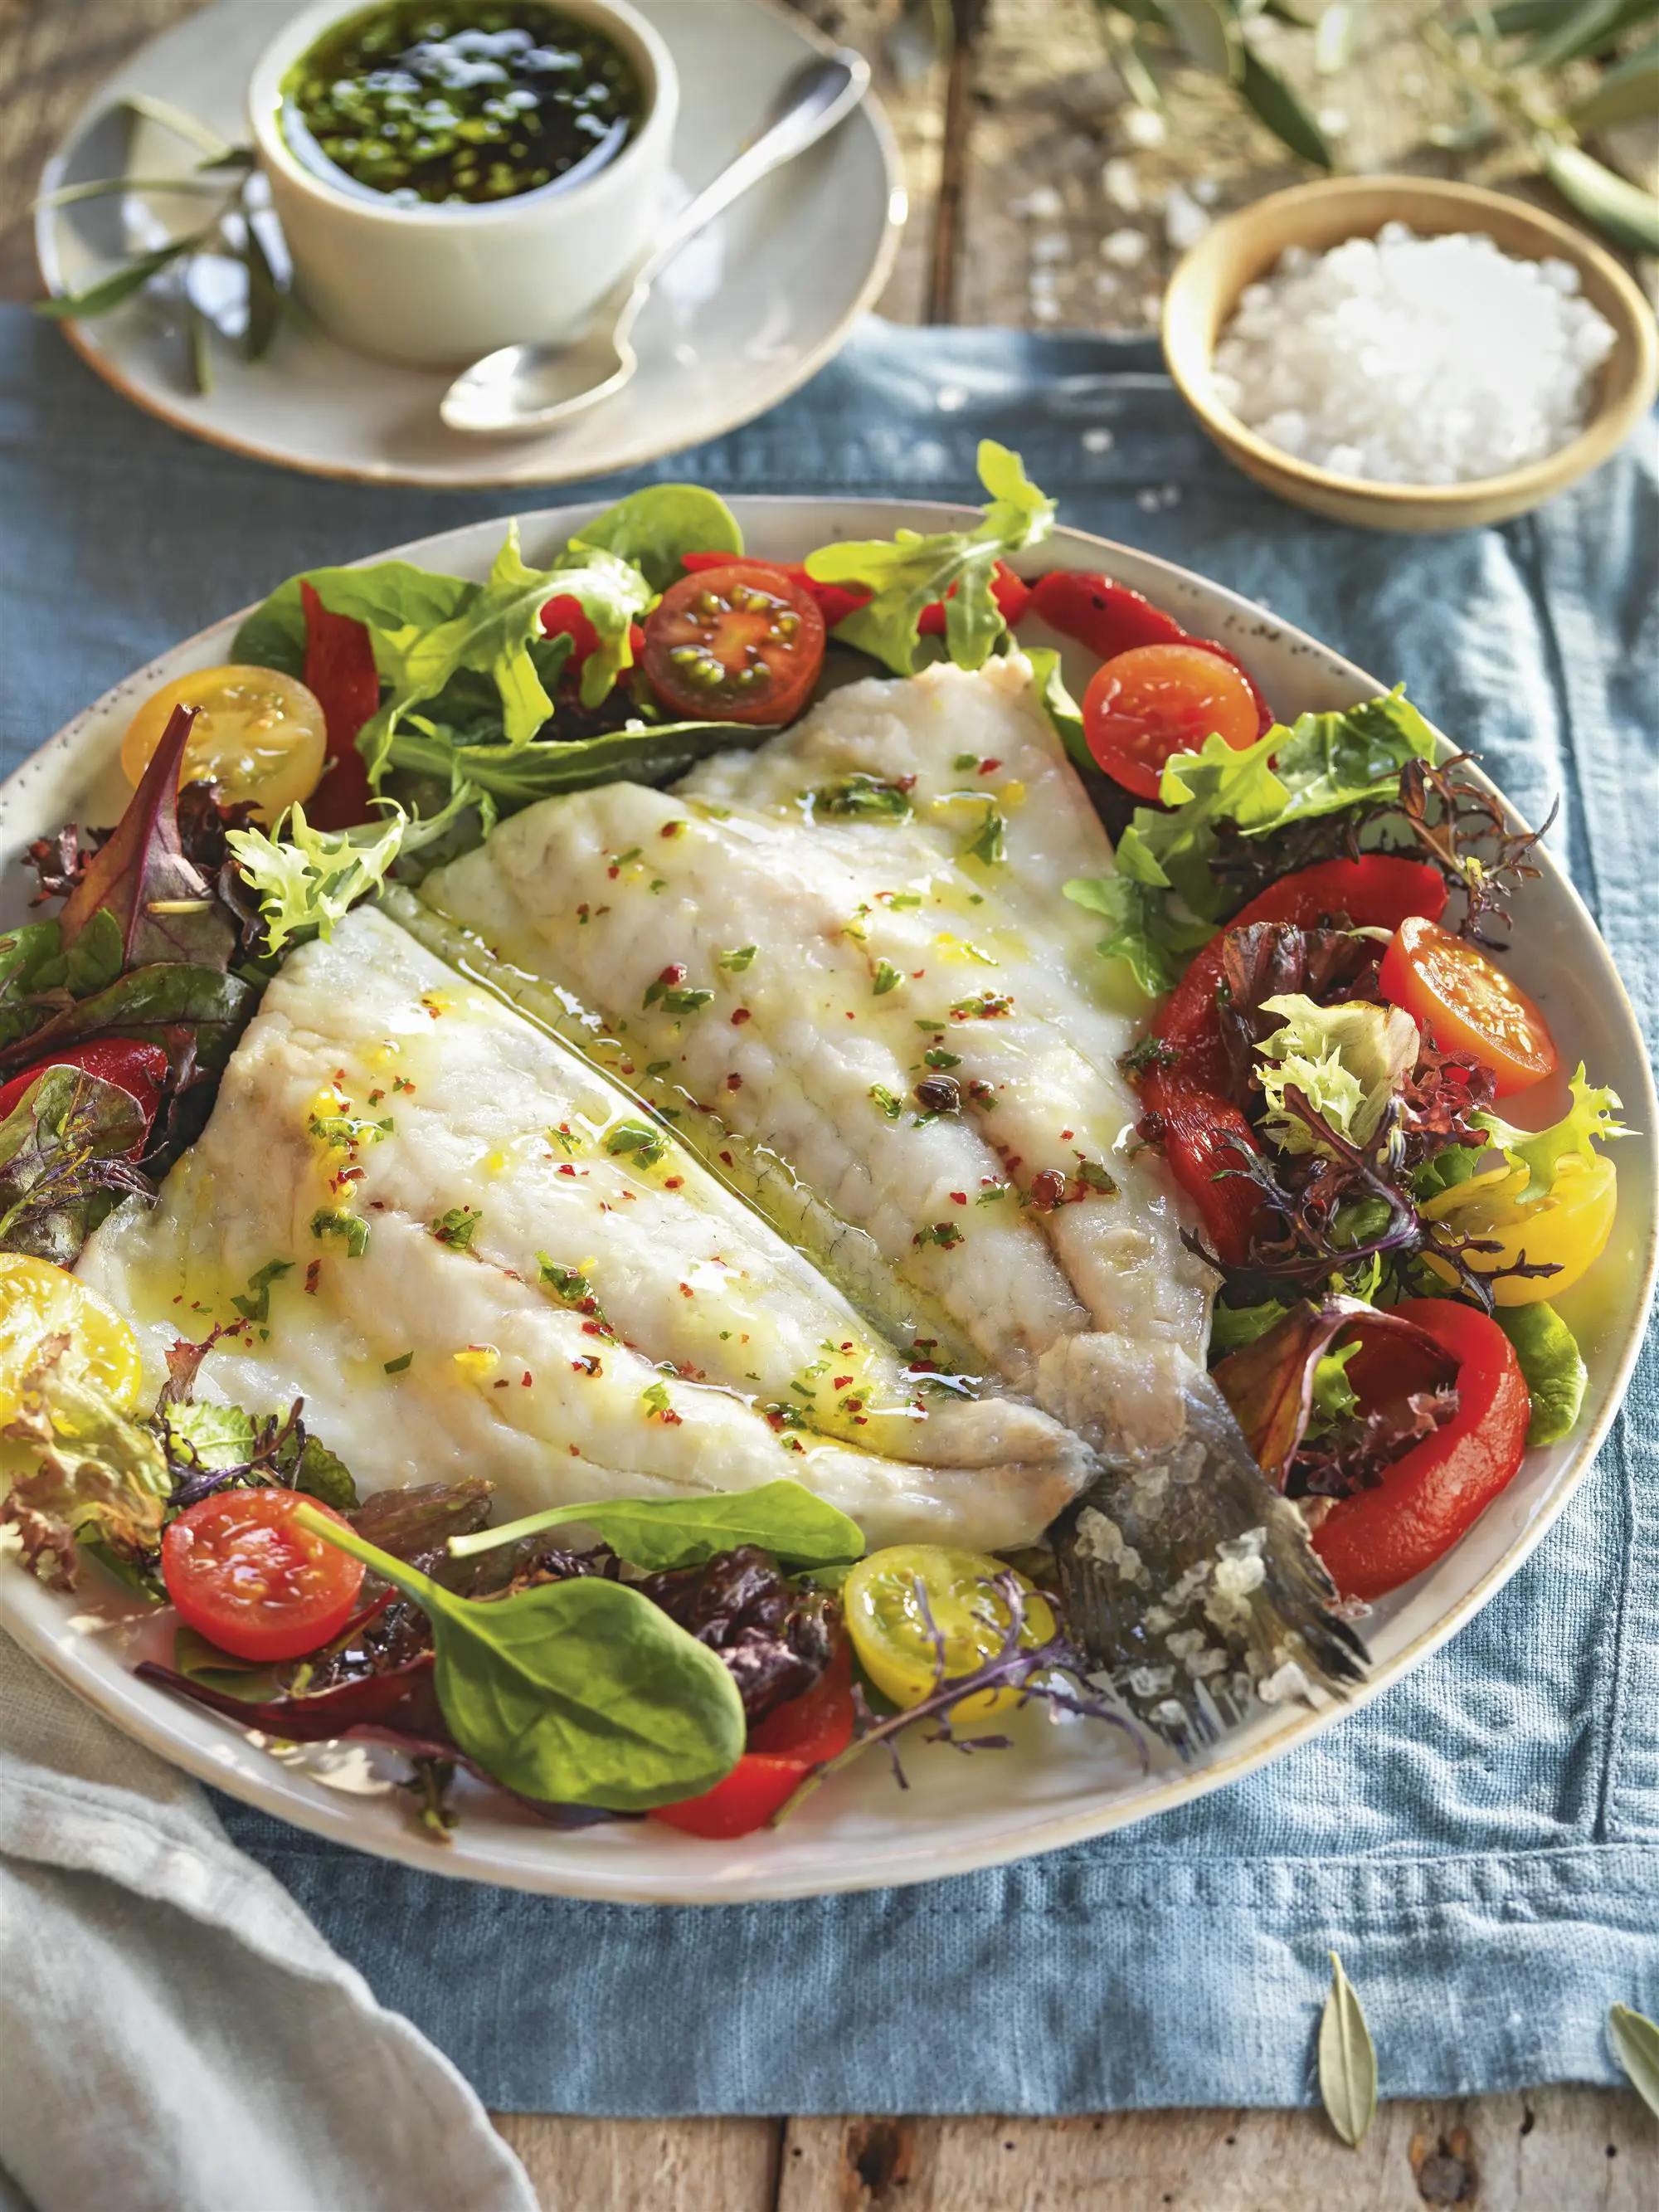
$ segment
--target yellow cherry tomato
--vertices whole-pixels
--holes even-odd
[[[14,1419],[19,1409],[23,1382],[37,1360],[42,1340],[61,1335],[69,1340],[62,1358],[64,1373],[106,1394],[124,1413],[136,1410],[142,1395],[143,1376],[139,1344],[131,1326],[97,1292],[60,1267],[30,1255],[0,1255],[0,1425]]]
[[[929,1617],[943,1644],[945,1679],[970,1674],[1003,1648],[1009,1622],[1008,1601],[996,1582],[1012,1571],[991,1556],[935,1546],[908,1545],[878,1550],[853,1568],[842,1591],[846,1620],[856,1655],[873,1684],[902,1709],[916,1705],[933,1692],[938,1680],[939,1648],[927,1625]],[[1053,1611],[1023,1575],[1016,1579],[1028,1598],[1020,1644],[1032,1648],[1054,1635]],[[1018,1702],[1018,1690],[1000,1688],[975,1692],[951,1709],[953,1723],[979,1718],[1008,1709]]]
[[[1549,1195],[1531,1205],[1521,1204],[1516,1194],[1529,1179],[1525,1168],[1484,1175],[1450,1188],[1421,1206],[1425,1220],[1444,1220],[1459,1231],[1497,1246],[1492,1252],[1468,1254],[1468,1263],[1476,1272],[1487,1273],[1523,1259],[1533,1264],[1552,1264],[1559,1272],[1540,1277],[1502,1276],[1492,1285],[1495,1304],[1510,1307],[1554,1298],[1577,1281],[1600,1255],[1609,1240],[1616,1212],[1617,1182],[1615,1165],[1607,1157],[1574,1154],[1559,1160]],[[1431,1260],[1428,1264],[1449,1281],[1450,1273]]]
[[[308,798],[322,777],[326,751],[325,715],[319,700],[302,683],[283,672],[252,665],[228,665],[183,676],[154,693],[133,717],[122,746],[122,768],[135,787],[160,743],[173,708],[182,705],[200,709],[184,756],[180,781],[212,781],[226,804],[252,800],[263,823],[272,823],[286,806]]]

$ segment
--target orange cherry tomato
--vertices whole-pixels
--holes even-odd
[[[772,726],[787,723],[806,705],[823,665],[826,635],[823,613],[815,598],[773,565],[740,561],[684,577],[665,592],[647,621],[642,665],[659,699],[673,712],[686,717]]]
[[[1492,1072],[1497,1096],[1510,1096],[1540,1081],[1556,1070],[1559,1057],[1547,1024],[1535,1003],[1476,946],[1421,916],[1401,921],[1380,966],[1379,988],[1383,998],[1410,1013],[1442,1048],[1467,1053]]]
[[[1085,734],[1091,753],[1100,769],[1139,797],[1156,800],[1164,764],[1176,753],[1198,751],[1210,734],[1219,733],[1228,745],[1239,750],[1255,743],[1261,731],[1256,696],[1245,677],[1229,659],[1194,641],[1138,646],[1103,664],[1091,681],[1082,703]]]
[[[295,1509],[303,1503],[345,1526],[344,1518],[315,1500],[281,1487],[222,1489],[187,1508],[167,1527],[161,1541],[161,1567],[167,1594],[182,1620],[217,1647],[239,1657],[264,1662],[303,1656],[331,1640],[352,1616],[364,1575],[363,1565],[293,1521]]]

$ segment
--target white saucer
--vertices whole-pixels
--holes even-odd
[[[775,404],[830,357],[886,281],[906,204],[891,132],[879,106],[869,100],[831,138],[758,186],[677,260],[660,283],[635,334],[641,368],[629,389],[557,434],[520,442],[477,441],[446,430],[436,413],[446,376],[375,361],[347,349],[301,315],[289,315],[264,360],[249,363],[230,343],[213,341],[214,390],[205,396],[191,391],[178,296],[150,294],[103,317],[64,325],[70,342],[101,377],[146,410],[210,443],[313,473],[362,481],[460,486],[562,483],[640,465],[721,434]],[[790,69],[830,42],[770,0],[637,0],[671,48],[681,77],[682,110],[673,154],[676,180],[688,198],[738,150]],[[247,140],[242,100],[253,59],[300,0],[219,0],[144,46],[101,87],[46,168],[41,191],[104,173],[93,128],[122,94],[144,93],[185,110],[235,144]],[[124,203],[114,198],[38,211],[36,249],[50,290],[78,291],[113,265]],[[186,173],[198,155],[151,123],[135,125],[125,173],[152,178]],[[175,232],[202,208],[149,202]]]

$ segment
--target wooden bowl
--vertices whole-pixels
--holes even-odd
[[[1387,530],[1436,532],[1492,523],[1528,511],[1589,472],[1616,448],[1653,401],[1659,381],[1659,348],[1653,314],[1634,283],[1610,256],[1568,224],[1514,198],[1457,183],[1398,175],[1322,180],[1273,194],[1221,219],[1178,264],[1165,294],[1162,327],[1164,351],[1173,380],[1210,436],[1249,477],[1297,504],[1341,522]],[[1583,295],[1615,331],[1615,346],[1601,368],[1595,411],[1577,437],[1545,459],[1502,475],[1442,487],[1383,483],[1330,472],[1285,453],[1248,428],[1213,396],[1210,370],[1214,347],[1245,287],[1265,276],[1291,245],[1321,252],[1352,237],[1373,235],[1390,221],[1401,221],[1419,234],[1485,231],[1508,254],[1531,258],[1559,258],[1578,269]]]

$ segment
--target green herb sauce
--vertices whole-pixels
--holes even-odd
[[[306,166],[329,181],[404,205],[491,204],[587,177],[615,158],[641,120],[643,94],[630,62],[603,33],[535,0],[396,0],[335,24],[295,65],[283,84],[283,131],[291,149]]]

